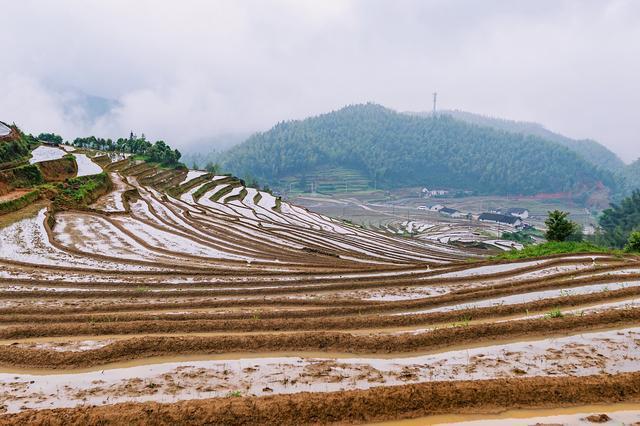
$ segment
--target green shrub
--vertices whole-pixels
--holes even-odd
[[[0,144],[0,164],[5,163],[11,163],[25,159],[29,156],[29,143],[26,137],[18,129],[18,139],[3,140]]]
[[[549,318],[561,318],[565,316],[559,308],[555,308],[546,314],[546,317]]]
[[[16,199],[0,203],[0,214],[3,214],[11,212],[16,211],[36,201],[39,197],[39,190],[35,190],[30,192],[26,193],[22,196]]]
[[[625,251],[632,252],[640,252],[640,231],[636,230],[631,233],[628,239],[627,243],[625,247]]]
[[[63,183],[59,184],[59,194],[55,197],[54,202],[58,207],[65,206],[74,206],[88,204],[92,202],[102,193],[110,188],[111,184],[107,174],[105,172],[95,175],[78,177],[70,179]]]
[[[6,170],[0,171],[0,180],[9,184],[14,188],[18,188],[20,187],[25,188],[44,183],[44,178],[39,168],[33,164],[26,165]]]
[[[530,235],[524,231],[518,231],[514,232],[503,232],[501,238],[507,240],[515,241],[524,244],[524,245],[533,243],[534,241],[531,235]]]

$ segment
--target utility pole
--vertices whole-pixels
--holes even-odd
[[[433,114],[435,117],[436,113],[436,109],[437,97],[437,92],[434,92],[433,95]]]

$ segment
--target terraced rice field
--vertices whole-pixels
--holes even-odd
[[[564,416],[577,420],[603,409],[614,418],[638,420],[640,389],[640,264],[637,258],[586,254],[503,263],[483,259],[484,250],[464,249],[427,239],[405,238],[353,226],[280,201],[268,193],[245,187],[233,177],[155,168],[142,162],[95,157],[110,175],[114,189],[87,209],[53,212],[46,209],[0,229],[0,407],[0,424],[26,423],[63,424],[119,423],[126,424],[263,424],[362,423],[414,418],[413,422],[479,420],[465,415],[518,408],[583,406]],[[525,418],[544,418],[542,413],[526,413]],[[462,417],[428,417],[453,413]]]
[[[65,154],[65,151],[60,148],[42,145],[32,151],[32,156],[29,161],[32,165],[39,162],[54,160],[62,158]]]

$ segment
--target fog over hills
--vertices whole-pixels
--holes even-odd
[[[162,139],[181,149],[202,138],[267,130],[276,122],[316,115],[351,103],[376,102],[399,111],[430,110],[432,92],[438,92],[438,108],[472,111],[492,116],[537,122],[575,139],[596,139],[629,163],[640,157],[637,76],[640,70],[640,2],[626,0],[505,2],[490,0],[484,2],[403,0],[401,5],[381,0],[310,1],[197,1],[190,8],[170,2],[88,2],[27,0],[4,3],[0,39],[5,40],[0,70],[0,118],[14,121],[33,133],[54,132],[68,139],[89,135],[116,138],[133,131],[154,140]],[[83,99],[74,100],[73,90],[118,103],[112,106],[95,99],[83,107]]]

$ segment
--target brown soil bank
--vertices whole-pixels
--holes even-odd
[[[148,336],[117,341],[101,348],[78,352],[64,352],[42,349],[21,348],[14,345],[0,345],[0,365],[13,367],[62,369],[91,367],[126,360],[163,356],[193,354],[215,354],[237,352],[255,352],[298,351],[307,352],[324,351],[354,353],[381,353],[412,352],[441,349],[457,345],[484,342],[494,342],[507,339],[548,336],[607,328],[613,326],[636,325],[640,316],[640,310],[613,311],[582,317],[577,316],[554,319],[540,319],[444,328],[415,335],[352,335],[347,333],[323,332],[292,334],[241,336],[236,335],[201,337],[195,336],[173,337],[154,337]]]
[[[271,424],[286,425],[339,423],[354,424],[449,413],[497,412],[512,408],[532,408],[636,401],[640,400],[640,372],[605,376],[546,378],[500,379],[481,381],[437,382],[328,393],[306,393],[263,397],[225,398],[186,401],[170,404],[148,403],[126,403],[107,406],[31,411],[0,417],[0,425],[26,424],[35,425],[99,425],[116,424],[139,425],[188,425],[192,424],[227,425]]]
[[[74,177],[78,171],[78,167],[74,157],[67,155],[64,157],[59,159],[40,162],[38,165],[45,180],[49,182],[54,181],[63,181],[66,179]]]

